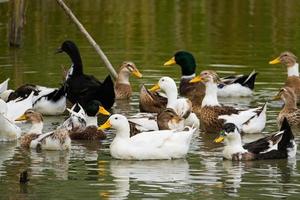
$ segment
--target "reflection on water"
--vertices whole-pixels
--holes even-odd
[[[217,70],[221,77],[232,74],[250,73],[254,68],[258,73],[254,96],[250,98],[221,98],[221,103],[242,108],[255,107],[269,101],[267,115],[267,127],[263,134],[243,135],[243,141],[249,142],[278,129],[275,118],[282,106],[281,102],[270,101],[286,79],[286,70],[279,65],[268,66],[268,61],[278,55],[281,51],[290,50],[299,56],[300,26],[300,0],[279,1],[227,0],[153,1],[127,0],[122,4],[117,0],[93,0],[77,1],[65,0],[100,45],[115,67],[125,60],[132,60],[143,74],[143,79],[131,79],[133,95],[130,101],[117,101],[111,112],[132,115],[138,112],[139,89],[141,84],[149,86],[157,82],[161,76],[172,76],[178,84],[180,76],[179,66],[164,68],[162,64],[178,50],[183,49],[193,52],[197,62],[197,74],[204,69]],[[194,135],[190,151],[186,159],[165,161],[121,161],[112,159],[109,154],[109,145],[113,137],[113,132],[109,132],[106,141],[96,142],[72,141],[72,149],[68,152],[45,152],[25,151],[19,148],[18,142],[0,143],[0,199],[133,199],[152,198],[197,199],[201,197],[209,199],[219,199],[235,197],[251,199],[268,197],[285,198],[298,198],[300,191],[299,166],[299,151],[296,160],[278,160],[233,163],[222,159],[222,145],[212,143],[218,133],[209,135],[201,132]],[[66,39],[74,40],[78,44],[82,57],[85,72],[102,79],[107,75],[107,71],[92,48],[60,9],[55,1],[49,0],[28,1],[23,45],[21,49],[8,49],[8,3],[0,0],[0,82],[10,76],[9,87],[14,88],[24,83],[34,83],[56,88],[61,82],[61,65],[69,66],[71,62],[67,56],[54,55],[55,49]],[[63,120],[64,116],[58,117],[45,117],[45,131],[53,130]],[[30,181],[26,186],[19,186],[19,173],[28,169]],[[300,144],[300,130],[294,130],[297,143]],[[25,131],[29,129],[28,124],[21,124]],[[99,123],[106,119],[100,118]]]

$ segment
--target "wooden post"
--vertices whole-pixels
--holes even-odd
[[[22,31],[25,21],[25,0],[10,0],[10,23],[9,42],[10,46],[19,47],[21,44],[21,39]]]
[[[84,27],[79,21],[69,8],[67,6],[64,2],[63,0],[57,0],[58,4],[62,7],[65,12],[76,25],[77,27],[83,34],[87,39],[92,46],[93,46],[97,53],[102,59],[103,60],[106,67],[109,71],[112,77],[115,79],[117,78],[117,74],[115,70],[104,53],[101,49],[100,47],[91,36]]]

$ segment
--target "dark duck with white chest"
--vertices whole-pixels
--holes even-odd
[[[194,85],[188,82],[195,77],[196,66],[196,62],[194,56],[190,53],[186,51],[178,51],[171,59],[163,64],[166,66],[177,64],[181,67],[181,72],[182,74],[179,89],[180,95],[188,97],[192,101],[193,105],[201,105],[201,101],[204,97],[205,91],[205,87],[203,83],[198,83]],[[233,96],[248,96],[252,95],[252,91],[254,88],[254,84],[256,77],[257,73],[253,71],[250,75],[233,75],[226,77],[220,79],[220,83],[218,85],[218,96],[224,96],[222,97]]]
[[[217,143],[224,141],[225,146],[223,152],[223,158],[225,159],[237,161],[244,160],[255,160],[272,159],[276,159],[295,158],[297,150],[297,146],[294,140],[294,136],[292,132],[288,122],[285,117],[283,121],[280,131],[271,135],[246,144],[242,144],[241,134],[238,128],[232,123],[228,123],[224,124],[223,130],[220,135],[215,141]]]
[[[107,109],[110,109],[113,105],[115,101],[115,97],[114,86],[113,82],[110,76],[108,75],[105,80],[101,82],[91,75],[87,75],[83,73],[83,67],[81,57],[78,49],[76,45],[71,41],[65,41],[57,52],[64,52],[68,54],[72,61],[72,65],[68,72],[64,85],[67,95],[67,99],[72,103],[79,103],[85,108],[88,102],[92,100],[96,100],[100,101],[103,106]]]

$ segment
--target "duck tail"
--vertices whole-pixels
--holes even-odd
[[[295,143],[294,140],[294,136],[292,132],[291,128],[286,118],[284,118],[284,119],[281,126],[281,131],[284,131],[281,141],[278,144],[278,150],[286,150],[288,148],[294,148]]]
[[[114,84],[110,75],[108,75],[105,79],[101,85],[100,90],[102,94],[100,97],[100,100],[102,104],[106,109],[110,109],[113,105],[115,101],[115,95],[114,88]]]
[[[258,73],[254,70],[248,75],[245,75],[240,77],[233,82],[236,83],[240,83],[242,86],[247,87],[252,90],[254,89],[256,77]]]

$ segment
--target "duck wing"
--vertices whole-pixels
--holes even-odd
[[[110,75],[108,75],[103,82],[97,91],[98,95],[98,98],[102,104],[106,109],[110,109],[113,105],[115,101],[115,97],[114,84]]]
[[[145,112],[158,113],[165,109],[167,104],[167,98],[162,96],[157,92],[152,92],[147,89],[143,84],[140,91],[139,107],[141,112]]]
[[[9,78],[7,79],[0,84],[0,94],[5,91],[6,91],[8,87],[8,83],[10,79]]]
[[[221,78],[221,81],[226,85],[231,84],[238,83],[245,87],[247,87],[252,90],[254,89],[254,88],[256,77],[258,73],[254,70],[248,75],[233,75]]]

